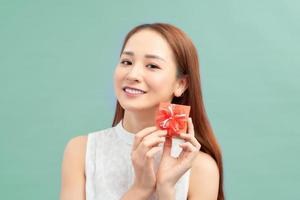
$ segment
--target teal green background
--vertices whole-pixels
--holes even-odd
[[[119,52],[126,33],[135,26],[142,23],[163,22],[174,24],[186,32],[194,41],[200,57],[202,86],[207,113],[223,151],[225,187],[227,200],[280,199],[297,199],[300,195],[300,142],[299,125],[300,103],[300,26],[300,1],[266,0],[246,1],[242,0],[212,1],[67,1],[60,0],[42,1],[6,1],[0,0],[0,156],[0,199],[15,199],[46,200],[58,199],[60,190],[61,166],[63,153],[66,143],[73,137],[109,127],[113,118],[115,102],[112,79],[114,68],[118,61]]]

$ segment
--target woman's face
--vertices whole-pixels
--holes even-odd
[[[117,99],[122,107],[126,110],[135,111],[156,108],[160,102],[167,101],[171,102],[174,95],[174,93],[180,95],[184,90],[183,82],[176,79],[176,65],[174,59],[172,50],[162,36],[152,30],[142,30],[131,36],[131,37],[127,42],[126,46],[125,46],[114,74],[114,87]],[[134,88],[142,91],[130,90],[129,88]]]

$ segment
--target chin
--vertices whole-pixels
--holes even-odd
[[[144,104],[140,105],[136,103],[132,102],[134,103],[126,103],[122,102],[122,103],[119,101],[120,104],[124,110],[132,112],[139,112],[151,109],[155,109],[156,107],[156,105],[149,104],[147,105]]]

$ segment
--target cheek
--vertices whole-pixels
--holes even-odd
[[[118,91],[119,93],[119,88],[121,88],[122,71],[121,73],[121,71],[117,66],[114,72],[113,79],[114,85],[114,89],[117,95]]]
[[[163,79],[162,76],[158,75],[152,76],[154,75],[150,76],[152,75],[148,76],[145,76],[146,79],[147,77],[147,83],[149,83],[151,88],[153,89],[157,89],[157,87],[161,84]]]
[[[172,79],[171,75],[166,74],[162,74],[160,75],[152,76],[150,77],[149,75],[149,81],[151,84],[152,89],[161,92],[167,92],[171,90],[172,88],[173,79]]]
[[[121,84],[120,83],[121,78],[122,76],[122,72],[118,66],[117,66],[114,72],[114,83],[117,85]]]

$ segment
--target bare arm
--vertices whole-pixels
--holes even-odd
[[[61,187],[60,200],[85,200],[85,173],[84,175],[85,167],[85,154],[86,150],[87,136],[77,136],[69,141],[65,148],[62,165],[61,178]]]
[[[201,152],[199,152],[199,153],[193,164],[191,171],[191,175],[190,182],[188,199],[191,200],[200,200],[198,199],[207,200],[217,200],[219,185],[219,172],[218,167],[214,159],[209,155],[205,153]]]

